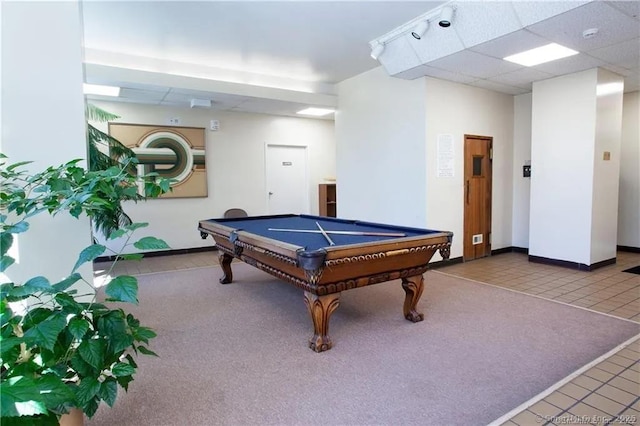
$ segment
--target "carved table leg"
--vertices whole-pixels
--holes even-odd
[[[219,282],[222,284],[227,284],[232,282],[233,277],[231,268],[230,264],[234,257],[224,252],[220,252],[219,257],[219,262],[221,266],[224,275],[220,278]]]
[[[406,319],[413,322],[418,322],[424,320],[424,314],[416,312],[417,304],[422,294],[424,286],[424,279],[422,274],[419,275],[403,278],[402,279],[402,286],[406,294],[403,308],[403,312]]]
[[[314,328],[314,335],[309,341],[309,347],[316,352],[321,352],[331,349],[332,345],[331,339],[328,335],[329,321],[331,314],[338,308],[340,293],[336,293],[320,296],[304,291],[304,300],[312,319]]]

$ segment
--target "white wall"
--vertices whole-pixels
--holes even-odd
[[[453,231],[454,235],[451,257],[462,256],[463,214],[463,134],[485,135],[494,137],[492,228],[493,226],[493,249],[511,246],[512,164],[513,108],[512,96],[431,78],[425,78],[409,81],[388,77],[380,67],[341,83],[339,87],[339,111],[336,117],[338,196],[338,212],[340,216]],[[438,134],[453,134],[455,143],[455,178],[436,178]]]
[[[77,158],[86,158],[86,146],[82,65],[80,12],[78,2],[2,2],[2,75],[1,79],[2,91],[2,152],[9,156],[9,162],[34,161],[28,168],[32,171],[40,171],[51,165],[58,165]],[[17,283],[41,274],[54,282],[69,275],[80,251],[91,243],[90,225],[87,218],[75,219],[65,213],[53,218],[45,213],[30,219],[31,227],[29,231],[18,236],[17,264],[6,270],[7,275]],[[92,265],[86,264],[78,271],[91,281]]]
[[[513,209],[512,244],[514,247],[525,248],[529,247],[530,194],[531,178],[527,178],[523,177],[523,167],[526,161],[531,161],[531,115],[532,93],[514,96],[514,136],[513,159]]]
[[[244,209],[251,215],[267,214],[265,155],[266,144],[302,145],[308,148],[310,172],[309,187],[310,213],[318,214],[318,186],[326,177],[335,175],[335,142],[333,121],[324,120],[198,109],[180,108],[109,102],[94,102],[98,106],[121,117],[117,122],[130,123],[166,125],[170,117],[180,117],[182,126],[195,127],[205,127],[208,198],[151,199],[140,203],[128,203],[125,209],[134,221],[149,222],[150,226],[135,236],[152,235],[165,240],[172,249],[179,249],[212,246],[211,239],[202,240],[197,231],[197,221],[222,216],[225,210],[235,207]],[[219,120],[220,130],[214,132],[207,129],[211,119]],[[108,127],[103,123],[93,123],[105,131]],[[135,248],[128,248],[126,252],[134,252]],[[116,249],[119,244],[110,244]]]
[[[450,258],[462,257],[463,249],[464,215],[464,134],[493,137],[492,187],[492,250],[512,246],[513,121],[514,117],[513,96],[433,78],[425,78],[426,84],[425,96],[426,100],[427,154],[426,158],[427,178],[427,223],[434,228],[453,231],[454,235]],[[437,138],[439,134],[452,134],[454,138],[455,161],[454,178],[438,178],[436,174],[437,170]]]
[[[595,152],[593,175],[593,195],[591,236],[591,253],[590,264],[612,259],[616,257],[618,215],[618,197],[620,169],[620,155],[623,97],[622,90],[604,95],[596,95]],[[619,75],[603,69],[597,69],[597,86],[602,87],[606,85],[617,84],[623,88],[623,77]],[[604,160],[605,153],[609,153],[610,159]]]
[[[640,91],[624,94],[623,107],[623,117],[621,143],[620,176],[618,218],[618,239],[617,244],[621,246],[640,248],[640,131],[639,127],[640,119]]]
[[[597,69],[577,73],[533,83],[532,112],[532,163],[529,255],[591,265],[591,234],[593,191],[593,175],[595,144],[594,137],[596,114],[596,102],[595,89],[597,81]]]
[[[339,217],[411,226],[436,228],[438,224],[426,222],[425,117],[425,81],[421,79],[410,81],[389,77],[381,66],[338,84],[339,107],[335,120],[337,147],[337,209]]]

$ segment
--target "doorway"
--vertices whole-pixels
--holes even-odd
[[[464,142],[464,227],[463,260],[466,261],[491,255],[491,220],[492,186],[492,137],[469,135],[465,135]]]
[[[267,195],[267,206],[269,214],[309,214],[309,196],[307,150],[305,146],[270,145],[266,145],[266,173]]]

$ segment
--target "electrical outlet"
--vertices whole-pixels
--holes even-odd
[[[168,123],[171,125],[180,125],[181,121],[179,117],[171,117],[173,118],[169,118]]]

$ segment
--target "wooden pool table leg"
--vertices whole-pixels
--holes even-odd
[[[403,278],[402,279],[402,286],[406,294],[403,308],[403,312],[406,319],[413,322],[418,322],[424,320],[424,314],[416,312],[417,304],[422,294],[424,286],[424,279],[422,274],[419,275]]]
[[[220,252],[219,257],[219,262],[221,266],[223,272],[223,276],[218,281],[222,284],[227,284],[232,282],[233,277],[231,267],[231,261],[233,260],[233,256],[223,252]]]
[[[309,347],[316,352],[321,352],[331,349],[332,345],[331,339],[328,335],[329,321],[331,314],[338,308],[340,293],[336,293],[320,296],[304,291],[304,300],[313,322],[314,330],[314,336],[309,341]]]

